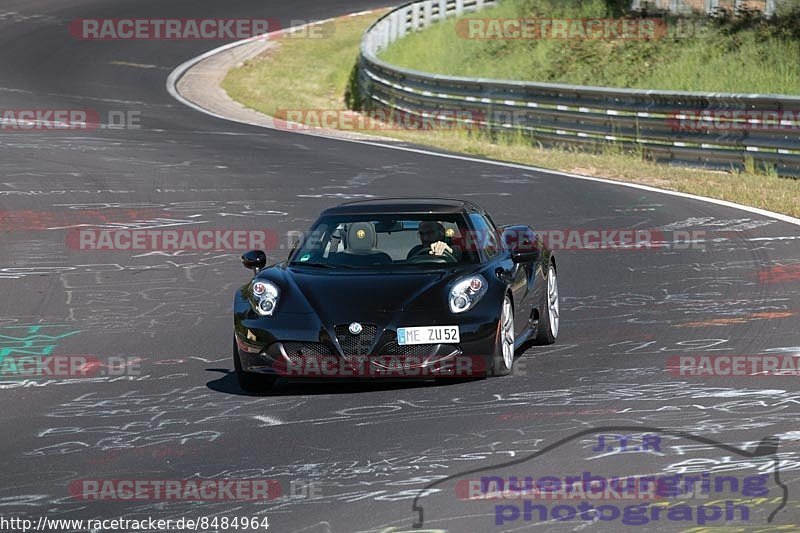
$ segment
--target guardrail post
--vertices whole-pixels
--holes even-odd
[[[407,26],[407,22],[409,11],[413,9],[413,5],[402,9],[399,11],[398,22],[398,28],[396,40],[406,35],[408,29]]]
[[[388,35],[387,46],[395,41],[397,33],[397,20],[398,16],[396,12],[394,12],[388,17],[389,23],[389,28]]]
[[[381,45],[381,49],[385,49],[389,45],[390,41],[390,30],[391,24],[388,19],[385,19],[380,30]]]
[[[440,21],[445,19],[447,15],[447,0],[440,0],[438,1],[439,7],[439,11],[438,20],[441,20]]]
[[[455,10],[456,16],[460,16],[464,11],[464,0],[456,0],[456,6]]]
[[[418,8],[419,4],[412,4],[411,7],[411,16],[412,14],[411,29],[416,32],[420,27],[420,20]]]
[[[428,27],[432,22],[432,12],[433,4],[432,0],[426,0],[423,5],[424,5],[423,18],[423,24]]]

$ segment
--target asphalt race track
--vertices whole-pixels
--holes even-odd
[[[0,357],[67,355],[136,361],[124,376],[30,378],[1,376],[0,517],[98,519],[133,518],[268,517],[271,532],[410,531],[424,509],[422,530],[460,531],[539,530],[642,530],[613,520],[544,522],[504,508],[507,518],[496,524],[497,502],[465,502],[458,496],[464,482],[483,476],[562,476],[577,474],[725,474],[740,478],[769,473],[768,498],[751,507],[746,527],[764,526],[775,509],[772,526],[800,523],[799,387],[796,376],[679,376],[665,371],[674,356],[800,355],[800,227],[762,215],[700,201],[598,182],[253,127],[211,118],[178,103],[165,90],[165,78],[179,64],[222,43],[215,41],[78,41],[66,31],[70,20],[93,17],[274,17],[283,21],[320,19],[388,4],[367,1],[5,0],[0,7],[0,109],[92,109],[108,124],[109,112],[139,112],[141,128],[80,131],[0,131]],[[235,252],[85,251],[67,243],[74,228],[172,227],[230,229],[268,228],[280,235],[307,228],[320,210],[349,198],[399,195],[465,197],[483,204],[501,224],[519,222],[544,230],[640,229],[696,232],[693,245],[626,250],[565,249],[557,251],[562,312],[560,337],[554,346],[528,348],[511,377],[439,384],[282,384],[270,395],[247,395],[237,386],[231,358],[231,304],[234,291],[249,280]],[[270,479],[281,488],[272,500],[181,501],[92,499],[74,489],[84,480],[195,480]],[[601,435],[653,435],[660,446],[595,449]],[[644,527],[672,532],[697,526],[696,517],[686,521],[663,518]],[[267,254],[275,262],[287,255],[287,239]],[[778,449],[756,445],[770,435],[779,437]],[[537,457],[529,456],[563,439],[564,443]]]

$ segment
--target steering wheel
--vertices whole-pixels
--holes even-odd
[[[439,263],[457,263],[458,259],[450,252],[446,250],[443,251],[442,255],[434,255],[430,254],[430,248],[426,247],[422,247],[406,260],[409,262],[414,263],[430,262]]]

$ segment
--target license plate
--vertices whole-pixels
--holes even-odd
[[[425,327],[414,327],[398,328],[397,332],[398,344],[404,345],[451,343],[460,343],[460,334],[458,326],[427,326]]]

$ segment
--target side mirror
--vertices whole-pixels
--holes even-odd
[[[501,226],[503,240],[510,253],[512,261],[517,264],[522,263],[534,262],[538,259],[541,251],[541,243],[539,237],[529,226],[519,225]]]
[[[267,259],[265,253],[259,250],[252,250],[247,252],[246,252],[241,256],[241,260],[244,267],[255,272],[255,275],[266,266]]]

